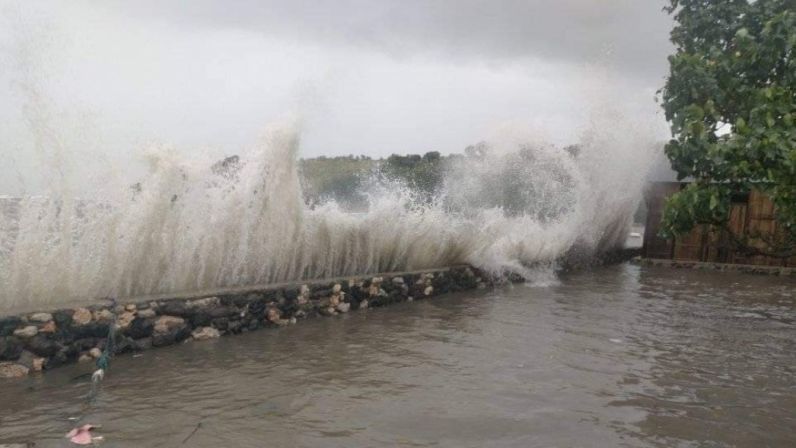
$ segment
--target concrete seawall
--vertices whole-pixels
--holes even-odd
[[[94,363],[103,353],[117,355],[170,345],[191,340],[203,340],[265,328],[292,325],[307,319],[409,301],[425,299],[445,293],[484,287],[490,281],[474,268],[464,266],[413,272],[379,274],[365,277],[333,279],[301,283],[260,286],[178,296],[141,298],[40,312],[19,313],[0,317],[0,378],[17,377],[75,362]],[[108,337],[112,327],[117,328],[112,339]]]

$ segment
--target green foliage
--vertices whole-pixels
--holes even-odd
[[[677,22],[670,36],[677,50],[670,58],[670,74],[662,91],[662,101],[667,120],[671,123],[673,138],[667,145],[665,151],[680,179],[691,178],[693,183],[670,199],[665,209],[663,227],[665,236],[674,236],[688,231],[696,225],[704,223],[726,228],[733,193],[760,189],[774,201],[785,235],[769,248],[769,254],[785,256],[793,252],[796,228],[796,2],[792,0],[671,0],[667,10]],[[745,243],[739,235],[739,245]]]

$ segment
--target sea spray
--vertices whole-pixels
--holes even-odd
[[[182,156],[169,148],[155,147],[149,153],[150,174],[126,191],[84,199],[61,194],[50,197],[23,197],[7,207],[0,220],[3,244],[0,254],[0,301],[4,306],[56,304],[60,302],[166,293],[180,293],[224,287],[427,268],[466,263],[494,272],[523,272],[531,266],[551,263],[574,248],[592,253],[621,245],[638,199],[645,157],[631,157],[627,151],[645,152],[643,144],[595,138],[580,145],[576,151],[549,146],[492,144],[485,156],[466,158],[450,168],[440,194],[430,202],[417,201],[408,189],[389,185],[369,192],[368,213],[349,214],[332,202],[310,208],[303,203],[297,165],[300,132],[294,121],[269,126],[258,145],[225,166]]]
[[[48,91],[61,91],[46,75],[54,69],[51,57],[63,53],[50,47],[63,39],[48,38],[50,30],[31,32],[25,21],[11,20],[16,25],[8,68],[21,101],[20,109],[28,140],[17,142],[3,136],[3,164],[18,159],[33,165],[19,175],[21,195],[0,198],[0,308],[43,306],[105,298],[191,292],[225,287],[391,271],[421,269],[467,263],[493,273],[518,272],[537,279],[531,268],[550,265],[573,252],[588,257],[622,244],[641,192],[643,179],[657,145],[650,144],[648,127],[612,114],[598,113],[591,130],[576,147],[562,148],[540,142],[522,128],[502,129],[486,141],[480,153],[461,158],[450,166],[437,196],[420,201],[407,186],[381,182],[368,184],[366,213],[349,213],[333,202],[308,206],[303,202],[297,162],[301,132],[296,120],[273,124],[254,147],[220,163],[215,158],[153,144],[146,154],[148,171],[129,174],[136,170],[118,150],[100,137],[102,129],[75,112],[77,105],[60,108]],[[593,101],[583,100],[589,110]],[[25,194],[26,188],[40,195]]]

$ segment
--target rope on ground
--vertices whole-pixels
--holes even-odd
[[[110,309],[113,316],[113,319],[109,327],[105,345],[101,354],[97,359],[95,364],[97,368],[91,375],[92,385],[88,398],[89,403],[97,396],[97,384],[103,380],[106,373],[110,366],[110,362],[115,350],[116,343],[117,317],[115,309],[117,304],[116,299],[110,298]]]

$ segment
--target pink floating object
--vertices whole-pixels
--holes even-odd
[[[87,445],[92,443],[92,436],[90,431],[95,428],[93,425],[87,424],[73,429],[64,436],[70,438],[70,442],[80,445]]]

